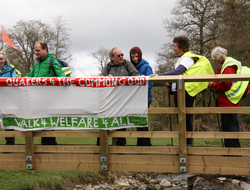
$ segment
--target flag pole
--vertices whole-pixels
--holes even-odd
[[[4,41],[2,41],[3,45],[3,54],[5,54],[5,46]]]
[[[3,52],[5,55],[5,50],[4,39],[3,30],[3,26],[2,28],[2,44]]]

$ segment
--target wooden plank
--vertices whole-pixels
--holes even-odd
[[[99,131],[34,131],[34,137],[99,137],[100,135]]]
[[[186,114],[218,114],[223,113],[228,114],[232,113],[245,114],[249,114],[250,112],[250,107],[233,107],[235,108],[229,107],[191,107],[185,108],[186,110]],[[148,109],[148,114],[178,114],[177,108],[169,108],[167,107],[153,108],[152,107]]]
[[[179,154],[179,147],[159,146],[123,146],[125,147],[120,146],[116,147],[117,146],[109,146],[109,153],[112,154],[120,153],[133,154]]]
[[[186,135],[187,138],[227,138],[232,139],[234,138],[239,139],[237,138],[242,139],[250,139],[250,132],[187,132]]]
[[[15,131],[0,131],[0,137],[25,137],[25,132]]]
[[[16,162],[8,161],[0,162],[0,170],[26,170],[26,162],[25,160],[23,161],[14,161]]]
[[[250,175],[250,171],[249,168],[240,168],[222,167],[218,167],[212,166],[205,168],[205,169],[199,166],[187,166],[187,169],[188,173],[193,173],[208,174],[212,174],[229,175]]]
[[[195,82],[199,81],[201,82],[220,81],[249,81],[250,79],[250,78],[249,74],[225,74],[221,75],[183,75],[183,78],[184,82]],[[154,86],[160,86],[158,85],[166,86],[166,82],[177,82],[179,78],[178,78],[177,74],[176,76],[159,76],[149,77],[149,82],[152,83],[157,84]]]
[[[188,155],[221,155],[235,155],[250,156],[250,149],[248,148],[233,148],[215,147],[188,147],[187,149]]]
[[[66,163],[75,162],[80,162],[78,161],[89,163],[100,163],[100,155],[98,154],[66,154],[68,153],[62,154],[58,153],[52,154],[46,154],[42,153],[44,154],[35,154],[35,162],[47,162],[45,163],[54,162],[62,162]]]
[[[250,114],[250,107],[219,107],[197,107],[193,108],[186,108],[186,113],[189,114],[218,114],[223,113],[228,114],[232,113],[245,114]]]
[[[169,156],[157,155],[115,155],[111,154],[110,157],[110,170],[113,171],[130,171],[151,172],[170,172],[179,173],[180,168],[179,167],[179,156],[167,155]]]
[[[149,81],[150,83],[154,83],[154,86],[166,86],[166,82],[176,82],[178,80],[178,76],[152,76],[154,77],[149,77]]]
[[[2,153],[4,154],[0,154],[0,170],[26,170],[26,157],[25,153]]]
[[[179,156],[177,155],[135,155],[117,154],[110,154],[109,160],[111,165],[111,163],[119,163],[127,165],[128,164],[138,163],[151,164],[158,164],[163,163],[169,165],[179,165]]]
[[[99,146],[87,145],[61,145],[51,146],[35,145],[34,148],[34,152],[37,153],[46,153],[44,152],[51,153],[84,153],[88,153],[99,154],[100,152],[100,148]]]
[[[25,145],[0,145],[0,152],[21,152],[25,153],[26,149]]]
[[[79,160],[78,162],[71,162],[67,163],[63,162],[59,162],[41,163],[36,163],[35,161],[36,170],[65,170],[82,171],[102,171],[100,170],[101,166],[99,161],[99,163],[89,163],[83,162]]]
[[[228,114],[232,113],[243,114],[249,114],[250,112],[250,107],[233,107],[235,108],[229,107],[197,107],[193,108],[189,107],[190,108],[185,108],[186,110],[186,114],[219,114],[223,113]],[[149,108],[148,110],[148,114],[177,114],[177,108],[159,107],[161,108]]]
[[[238,175],[250,175],[250,170],[249,157],[235,157],[215,156],[188,156],[187,172],[190,173],[197,173],[218,174],[228,174],[233,175],[231,174]]]
[[[24,162],[26,165],[26,154],[24,153],[3,153],[1,154],[0,155],[0,162],[7,162],[11,161],[12,163],[19,162]]]
[[[98,154],[35,154],[35,164],[36,170],[75,170],[96,171],[100,171],[101,166],[100,163],[100,155]]]
[[[179,132],[177,131],[109,131],[109,137],[118,137],[135,138],[154,138],[178,138],[179,136]]]
[[[142,172],[156,172],[173,173],[179,173],[180,171],[180,170],[179,166],[175,165],[165,165],[164,163],[160,164],[149,164],[135,163],[131,163],[128,165],[123,164],[119,163],[111,164],[110,162],[110,171],[119,171]]]
[[[149,108],[148,109],[148,114],[178,114],[178,109],[174,107],[160,107],[154,108],[156,107],[151,107]]]
[[[204,168],[205,170],[207,167],[214,166],[221,167],[240,168],[246,168],[250,169],[249,157],[238,157],[220,156],[188,156],[188,160],[187,165],[192,166],[199,166]]]

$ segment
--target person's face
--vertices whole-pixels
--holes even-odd
[[[47,49],[42,49],[40,43],[36,43],[34,47],[35,53],[38,59],[40,59],[44,58],[47,54]]]
[[[114,54],[111,58],[114,64],[118,65],[122,63],[123,63],[123,55],[124,55],[121,51],[120,49],[116,49],[113,51],[113,55]]]
[[[137,59],[139,58],[137,53],[133,54],[131,54],[131,58],[134,63],[138,64],[139,60]]]
[[[0,54],[0,67],[3,67],[5,63],[6,59],[5,61],[4,56],[3,54]]]
[[[176,56],[181,56],[184,52],[183,53],[183,48],[181,49],[179,48],[177,43],[174,43],[174,48],[173,46],[174,54],[178,55]]]

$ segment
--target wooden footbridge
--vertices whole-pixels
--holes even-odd
[[[199,147],[186,147],[186,138],[229,138],[250,139],[250,132],[186,132],[186,114],[214,114],[227,113],[250,114],[250,107],[233,108],[201,107],[185,108],[185,94],[184,83],[198,81],[235,81],[250,80],[250,75],[212,75],[210,76],[176,76],[154,77],[150,78],[149,81],[155,83],[155,86],[164,86],[166,82],[177,82],[178,90],[178,108],[149,108],[148,114],[178,114],[178,131],[150,131],[146,132],[136,131],[110,131],[106,130],[94,131],[29,131],[25,132],[15,131],[0,131],[0,137],[21,137],[25,138],[25,144],[9,145],[0,145],[0,170],[59,170],[112,171],[126,171],[149,172],[186,173],[229,174],[250,175],[250,148]],[[116,146],[108,144],[108,138],[118,138],[116,137],[137,138],[179,138],[179,146]],[[66,137],[64,138],[78,137],[82,138],[89,137],[95,138],[100,137],[100,146],[94,145],[79,145],[61,144],[54,146],[46,146],[34,144],[34,137]]]

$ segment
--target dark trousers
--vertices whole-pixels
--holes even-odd
[[[57,145],[56,138],[57,137],[42,137],[41,140],[41,144],[44,145]],[[49,131],[53,131],[55,130],[51,130]],[[44,129],[43,131],[45,131]]]
[[[185,90],[185,101],[186,105],[184,106],[189,107],[193,107],[194,101],[196,97],[195,95],[194,97],[190,96]],[[192,118],[193,114],[187,114],[186,117],[186,131],[193,131]],[[174,98],[175,106],[178,107],[177,92],[173,92],[174,94]],[[193,145],[193,139],[191,138],[187,138],[187,144],[189,145]]]
[[[42,137],[41,140],[41,144],[44,145],[57,145],[56,138],[54,137]]]
[[[150,138],[137,138],[137,146],[151,146]],[[148,131],[148,127],[143,127],[141,128],[137,128],[137,131]]]
[[[222,130],[224,132],[239,132],[239,124],[237,116],[237,114],[221,114],[221,118]],[[225,148],[226,147],[241,147],[239,140],[240,139],[224,139]]]
[[[6,143],[6,145],[14,145],[15,143],[15,138],[13,137],[5,137]],[[5,129],[5,131],[14,131],[14,129]]]
[[[122,137],[121,138],[117,138],[118,140],[116,142],[116,146],[125,146],[126,142],[126,138]],[[117,131],[126,131],[126,128],[121,128],[123,129],[117,129]]]

